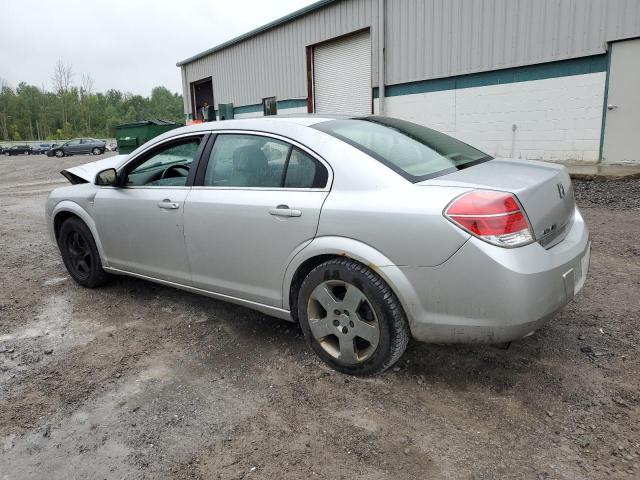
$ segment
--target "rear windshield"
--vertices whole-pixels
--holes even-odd
[[[413,123],[397,119],[382,117],[366,117],[355,119],[333,120],[314,125],[315,128],[348,143],[381,162],[408,180],[414,183],[456,171],[492,159],[489,155],[447,135]]]

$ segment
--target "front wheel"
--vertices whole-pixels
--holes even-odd
[[[58,243],[65,266],[73,279],[79,284],[88,288],[94,288],[105,283],[110,277],[103,269],[97,248],[91,232],[84,222],[76,217],[71,217],[62,224],[58,238]]]
[[[63,156],[65,155],[64,152],[62,150],[58,150],[55,152],[55,156],[59,158],[65,157]]]
[[[101,149],[96,147],[96,148],[93,149],[91,153],[94,155],[100,155],[102,153]]]
[[[334,259],[321,264],[310,272],[302,283],[298,297],[298,314],[302,330],[309,345],[322,360],[337,371],[352,375],[373,375],[381,373],[398,361],[406,349],[410,336],[409,327],[399,300],[384,280],[364,265],[350,259]]]

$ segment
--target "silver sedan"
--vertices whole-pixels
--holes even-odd
[[[118,156],[62,171],[73,185],[54,190],[47,199],[46,214],[50,233],[72,278],[89,289],[103,284],[113,274],[129,275],[243,305],[276,317],[299,323],[311,348],[331,367],[349,374],[363,375],[383,372],[401,357],[411,336],[423,342],[505,342],[525,337],[543,325],[584,286],[591,251],[587,228],[575,205],[571,182],[563,166],[531,161],[495,159],[468,145],[436,131],[401,120],[379,117],[299,116],[223,121],[171,130],[126,156]]]

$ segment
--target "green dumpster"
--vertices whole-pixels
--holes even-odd
[[[116,126],[115,128],[116,134],[116,139],[119,153],[124,154],[130,153],[138,147],[153,138],[167,131],[183,126],[183,125],[174,122],[157,119],[144,120]]]

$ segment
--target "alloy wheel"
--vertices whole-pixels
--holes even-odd
[[[309,298],[307,309],[310,330],[314,338],[327,353],[340,362],[351,365],[364,362],[375,352],[380,340],[380,334],[378,318],[371,304],[364,293],[354,285],[340,280],[329,280],[321,283],[313,290]]]
[[[91,266],[92,262],[91,251],[89,244],[83,236],[78,231],[74,231],[67,236],[66,246],[69,256],[69,260],[73,269],[78,276],[84,278],[89,276],[91,272]]]

